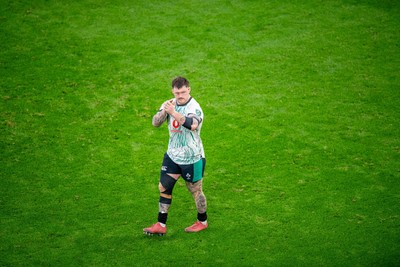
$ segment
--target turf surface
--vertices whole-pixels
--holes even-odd
[[[395,1],[193,1],[12,1],[4,0],[0,12],[0,131],[0,176],[0,266],[294,266],[400,266],[400,78],[400,4]],[[142,234],[142,229],[155,222],[157,214],[159,168],[169,135],[164,127],[158,129],[151,127],[151,118],[162,102],[171,97],[170,82],[178,74],[191,80],[192,94],[201,104],[205,114],[202,136],[206,151],[207,165],[204,188],[208,200],[209,230],[196,234],[183,233],[183,229],[194,222],[196,214],[193,202],[182,181],[177,182],[169,218],[167,237],[149,237]]]

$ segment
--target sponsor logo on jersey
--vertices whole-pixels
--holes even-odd
[[[178,121],[174,119],[172,122],[172,126],[176,129],[179,128],[180,125]]]
[[[172,125],[174,129],[171,130],[171,132],[176,133],[181,133],[182,131],[177,129],[180,127],[180,123],[176,120],[175,119],[172,121]]]

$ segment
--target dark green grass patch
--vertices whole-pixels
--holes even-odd
[[[279,265],[322,266],[399,266],[400,211],[399,204],[400,139],[399,5],[392,1],[162,1],[107,2],[99,1],[5,1],[0,12],[0,130],[1,167],[0,172],[0,264],[6,266],[133,266],[274,266]],[[208,201],[209,230],[192,235],[182,231],[197,218],[194,203],[181,180],[177,184],[168,222],[168,234],[162,238],[143,236],[142,229],[155,222],[158,209],[158,176],[162,157],[167,145],[168,134],[165,128],[156,129],[151,126],[151,117],[163,101],[171,97],[170,82],[176,75],[185,75],[191,82],[193,96],[201,103],[205,114],[202,136],[206,151],[207,165],[204,186]]]

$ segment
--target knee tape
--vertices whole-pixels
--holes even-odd
[[[160,203],[165,204],[169,204],[169,206],[172,202],[172,199],[167,198],[160,196],[159,201]]]
[[[170,195],[172,195],[172,193],[174,186],[176,182],[176,180],[167,174],[168,173],[162,172],[160,178],[160,182],[165,189],[166,190],[160,193],[162,193]]]

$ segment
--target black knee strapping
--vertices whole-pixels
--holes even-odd
[[[161,171],[160,182],[166,191],[160,192],[168,195],[172,195],[172,192],[174,187],[177,180],[176,180],[172,177],[166,173]]]
[[[164,196],[160,196],[159,201],[160,203],[165,204],[170,204],[172,203],[172,199],[163,197]]]

